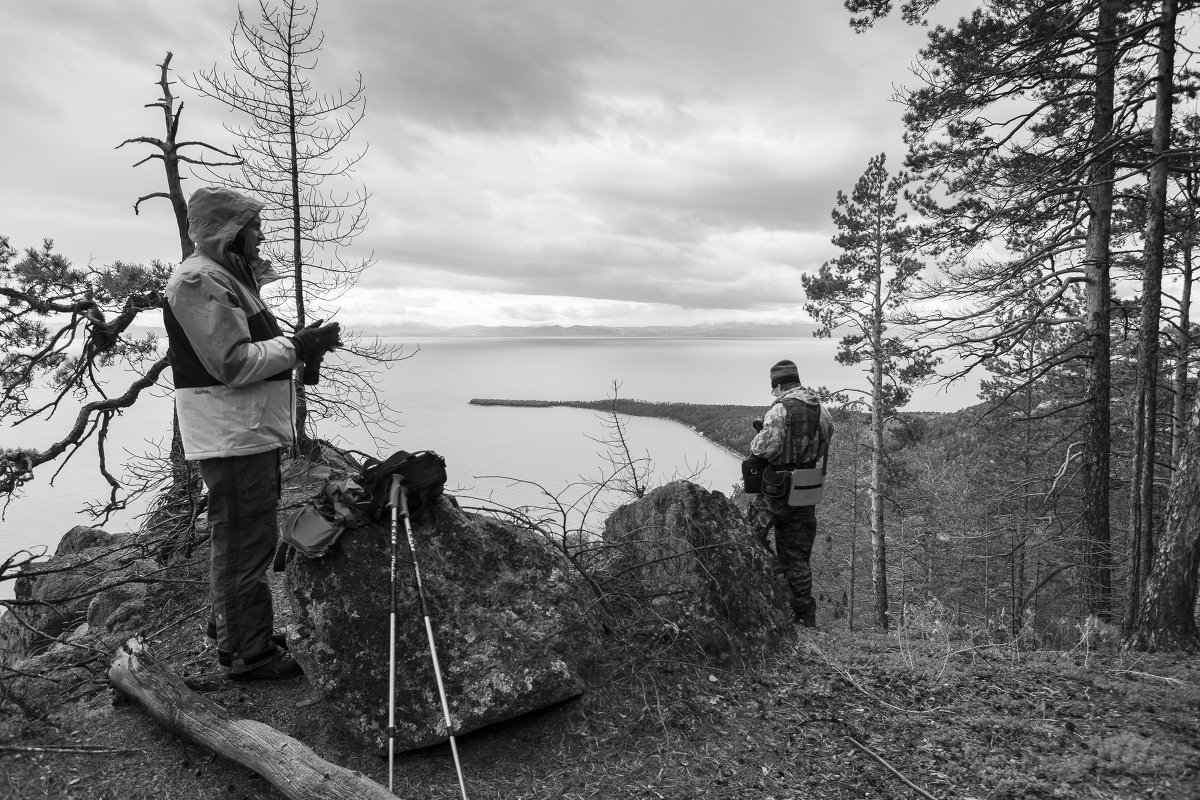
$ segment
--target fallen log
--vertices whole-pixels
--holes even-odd
[[[151,655],[140,638],[134,637],[118,648],[109,670],[110,681],[118,691],[136,701],[165,729],[201,745],[259,774],[286,796],[295,800],[370,800],[395,797],[387,789],[361,773],[344,768],[324,760],[303,743],[263,723],[232,717],[218,704],[191,691],[182,679]]]

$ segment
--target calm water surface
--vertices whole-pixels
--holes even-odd
[[[593,412],[566,408],[536,409],[470,406],[471,398],[562,400],[598,400],[610,396],[613,381],[619,381],[621,397],[645,400],[768,406],[771,400],[767,376],[770,365],[785,357],[797,362],[804,382],[836,388],[864,386],[862,373],[833,362],[835,343],[827,340],[566,338],[556,339],[413,338],[392,340],[414,355],[379,374],[378,390],[396,412],[389,442],[376,446],[364,428],[325,425],[318,434],[342,445],[383,455],[395,449],[434,449],[447,458],[451,489],[465,505],[490,503],[508,506],[546,505],[551,494],[571,502],[585,493],[585,483],[608,472],[605,419]],[[53,547],[70,526],[93,523],[79,512],[86,500],[106,497],[106,485],[97,472],[94,444],[76,453],[54,479],[45,465],[20,498],[9,504],[0,523],[0,558],[22,548]],[[727,493],[740,476],[739,460],[680,425],[662,420],[623,417],[634,456],[652,462],[655,483],[699,472],[695,482]],[[171,414],[170,386],[165,384],[113,422],[109,438],[110,459],[142,455],[168,446]],[[73,420],[75,409],[64,408],[58,418],[0,430],[0,446],[47,445]],[[975,402],[973,385],[946,390],[927,389],[916,394],[911,410],[954,410]],[[144,502],[118,515],[105,526],[110,532],[136,527]],[[114,373],[113,391],[122,390],[130,376]],[[10,583],[0,584],[0,596],[11,596]]]

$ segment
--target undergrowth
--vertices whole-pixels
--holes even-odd
[[[561,706],[487,728],[459,739],[459,750],[471,798],[672,798],[942,798],[1004,800],[1032,798],[1199,798],[1200,787],[1200,674],[1194,659],[1166,655],[1033,651],[1013,647],[979,646],[911,631],[888,634],[837,631],[802,633],[757,667],[730,672],[659,663]],[[185,741],[167,737],[137,708],[93,701],[19,730],[3,729],[8,742],[112,749],[110,754],[0,751],[0,797],[110,798],[221,796],[255,799],[281,796],[252,773]],[[216,698],[234,712],[271,724],[303,741],[319,725],[305,716],[306,686],[242,685]],[[444,746],[399,755],[396,792],[400,797],[446,799],[459,796],[448,749]],[[325,741],[316,746],[319,754],[386,784],[386,761],[347,742]]]

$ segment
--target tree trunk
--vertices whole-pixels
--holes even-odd
[[[289,36],[287,54],[288,62],[286,66],[287,78],[286,95],[287,99],[290,173],[290,193],[292,220],[294,297],[296,306],[296,328],[304,327],[307,323],[304,290],[304,278],[303,239],[301,233],[301,220],[300,173],[298,141],[294,52],[292,46],[293,38]],[[297,369],[292,376],[296,394],[295,415],[297,452],[305,458],[313,447],[308,432],[307,391],[302,379],[301,371]],[[295,5],[290,4],[288,30],[293,30]]]
[[[859,448],[861,444],[861,433],[856,433],[855,452],[853,467],[853,489],[852,512],[850,536],[850,563],[849,586],[848,615],[848,631],[854,631],[854,624],[855,605],[857,597],[856,590],[857,568],[857,532],[859,517],[859,499],[860,467]]]
[[[325,761],[304,744],[260,722],[232,717],[219,705],[191,691],[182,680],[146,651],[140,638],[134,638],[118,649],[110,666],[109,677],[116,689],[139,703],[153,719],[171,732],[203,746],[261,775],[285,796],[297,800],[364,800],[394,798],[393,794],[364,775]]]
[[[1191,246],[1187,244],[1184,254],[1184,265],[1183,286],[1181,294],[1179,328],[1177,335],[1173,384],[1173,399],[1171,461],[1173,465],[1178,464],[1184,449],[1187,433],[1185,419],[1188,395],[1188,381],[1187,372],[1190,348],[1190,300],[1193,277]]]
[[[1085,380],[1086,417],[1082,455],[1083,509],[1082,515],[1083,563],[1083,597],[1086,611],[1107,622],[1112,620],[1112,564],[1109,501],[1110,439],[1110,307],[1111,303],[1110,248],[1114,166],[1113,157],[1109,151],[1114,118],[1117,20],[1122,4],[1119,0],[1108,0],[1101,5],[1097,27],[1095,51],[1096,79],[1091,150],[1095,158],[1087,199],[1090,209],[1085,253],[1087,365]]]
[[[1185,178],[1188,214],[1188,224],[1181,243],[1183,261],[1181,294],[1179,304],[1179,317],[1176,330],[1175,361],[1173,380],[1173,398],[1171,452],[1171,465],[1177,465],[1182,454],[1187,433],[1186,420],[1188,387],[1187,372],[1190,347],[1190,306],[1194,276],[1193,263],[1193,247],[1196,240],[1195,218],[1195,177],[1190,171]]]
[[[1130,566],[1125,631],[1130,632],[1138,613],[1138,606],[1154,553],[1154,484],[1157,443],[1157,394],[1160,365],[1159,340],[1168,166],[1172,113],[1177,0],[1162,0],[1156,84],[1155,117],[1152,134],[1152,163],[1148,181],[1142,285],[1142,294],[1135,395],[1133,483],[1130,494]]]
[[[1197,595],[1197,575],[1200,570],[1200,394],[1196,395],[1190,416],[1188,439],[1171,484],[1165,529],[1159,543],[1153,566],[1148,576],[1136,620],[1124,642],[1125,647],[1142,650],[1200,650],[1200,632],[1197,628],[1194,607]]]
[[[877,268],[875,280],[875,313],[872,322],[872,408],[871,423],[872,447],[870,500],[871,504],[871,533],[873,553],[873,580],[876,620],[881,629],[885,631],[889,629],[886,541],[881,493],[884,438],[883,378],[881,345],[882,331],[882,310],[881,306],[882,288],[882,270]]]

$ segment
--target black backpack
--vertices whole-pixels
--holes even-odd
[[[381,521],[390,513],[388,508],[389,494],[393,475],[399,475],[406,491],[409,510],[415,512],[430,505],[442,494],[447,478],[444,457],[432,451],[411,452],[399,450],[382,461],[367,455],[358,483],[364,491],[365,496],[359,507],[371,520]]]
[[[780,400],[787,412],[787,422],[785,447],[788,447],[788,460],[789,468],[802,468],[815,466],[822,457],[827,457],[828,442],[824,441],[824,436],[820,426],[821,408],[819,404],[812,404],[796,398],[786,397]]]

